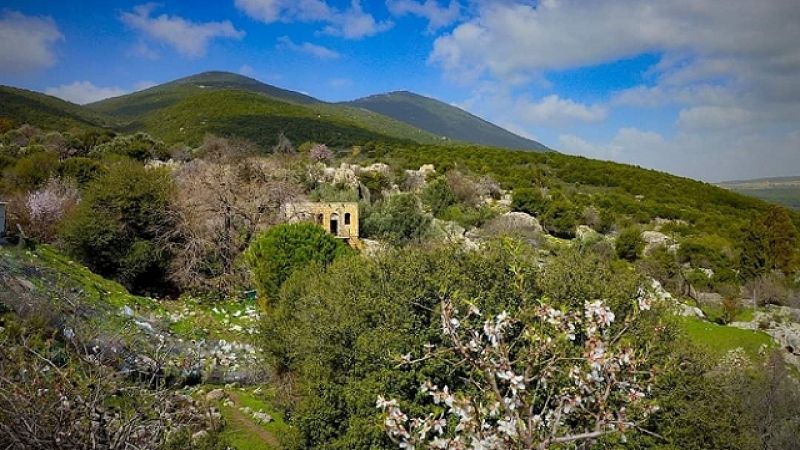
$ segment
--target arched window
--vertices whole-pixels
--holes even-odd
[[[351,221],[351,214],[349,213],[345,213],[344,218],[344,224],[346,225],[350,225]]]

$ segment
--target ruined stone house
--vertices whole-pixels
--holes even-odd
[[[352,246],[357,246],[359,234],[359,212],[358,203],[354,202],[300,202],[283,204],[283,214],[288,222],[310,221],[322,226],[325,230],[334,236],[343,239]]]

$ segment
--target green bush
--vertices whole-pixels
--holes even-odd
[[[512,210],[526,213],[537,217],[542,215],[547,209],[548,201],[542,193],[541,189],[537,188],[520,188],[513,191],[512,202]]]
[[[618,258],[630,261],[634,261],[639,258],[640,255],[644,248],[645,244],[641,237],[641,232],[638,227],[629,227],[621,231],[615,243],[615,248]]]
[[[541,219],[543,227],[552,235],[563,238],[574,238],[579,216],[575,206],[568,200],[562,197],[550,203]]]
[[[454,192],[444,177],[439,177],[430,182],[423,191],[421,197],[424,204],[429,207],[432,214],[437,218],[447,208],[455,204],[457,200]]]
[[[6,176],[20,189],[27,190],[35,189],[52,177],[57,173],[60,165],[58,155],[54,153],[45,151],[37,151],[16,161],[13,167],[7,170]]]
[[[82,157],[73,157],[63,161],[60,168],[60,173],[62,177],[74,179],[79,185],[83,185],[93,180],[103,173],[105,169],[102,163],[94,159]]]
[[[74,214],[65,220],[60,235],[69,253],[80,260],[95,272],[118,280],[134,291],[165,287],[165,270],[171,258],[163,242],[164,237],[169,235],[173,227],[173,219],[169,207],[174,188],[169,172],[161,169],[147,169],[131,160],[112,164],[107,173],[88,183],[82,200]]]
[[[427,232],[431,221],[429,216],[424,214],[415,195],[411,194],[398,194],[390,197],[375,207],[366,209],[362,217],[361,229],[365,237],[373,237],[385,240],[395,244],[401,244],[420,240]]]
[[[440,219],[455,222],[467,229],[481,226],[489,220],[497,216],[497,212],[486,206],[474,207],[458,204],[446,208],[439,216]]]
[[[337,239],[318,226],[310,223],[300,223],[296,224],[283,224],[274,227],[255,238],[245,253],[245,260],[251,270],[254,282],[263,297],[270,299],[274,298],[282,284],[295,271],[312,264],[316,264],[324,266],[331,263],[336,258],[349,252],[349,248],[341,240]]]
[[[98,145],[91,150],[91,154],[95,156],[102,156],[110,154],[122,155],[138,161],[159,160],[164,160],[169,159],[169,151],[166,145],[161,141],[155,139],[144,133],[137,133],[133,135],[121,135],[108,142]]]

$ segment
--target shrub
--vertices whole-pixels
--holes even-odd
[[[437,217],[447,208],[455,204],[457,200],[455,194],[448,183],[446,178],[439,177],[429,183],[424,189],[421,197],[424,204],[430,208],[432,214]]]
[[[406,193],[391,196],[373,209],[366,209],[362,217],[361,229],[365,235],[383,239],[395,244],[401,244],[420,240],[427,232],[431,221],[430,217],[424,214],[415,195]]]
[[[66,219],[61,231],[61,235],[68,252],[99,274],[117,279],[131,289],[140,292],[144,289],[164,287],[164,275],[170,256],[159,241],[172,230],[173,222],[169,207],[173,192],[173,185],[169,172],[159,169],[146,169],[139,164],[131,161],[122,161],[111,166],[108,172],[87,185],[83,199],[75,213]]]
[[[254,282],[261,295],[270,299],[274,298],[282,284],[295,271],[311,264],[328,265],[336,258],[348,253],[348,247],[340,240],[336,239],[320,227],[309,223],[285,224],[274,227],[255,238],[245,253],[245,259],[252,273]]]
[[[94,159],[82,157],[73,157],[67,159],[62,162],[59,172],[63,178],[73,178],[79,185],[83,185],[93,180],[103,173],[105,169],[102,163]]]
[[[578,224],[578,214],[575,207],[571,202],[564,198],[561,198],[550,203],[541,219],[543,227],[551,234],[558,237],[572,239],[575,235],[575,231]]]
[[[57,224],[70,210],[76,206],[79,200],[79,194],[77,188],[72,184],[59,179],[51,179],[39,190],[29,193],[26,200],[27,213],[32,235],[45,242],[52,242],[55,237],[55,228]]]
[[[542,193],[541,189],[537,188],[520,188],[514,190],[512,197],[512,210],[522,212],[536,216],[541,216],[547,210],[548,201]]]
[[[644,248],[645,244],[641,237],[641,232],[638,227],[629,227],[622,231],[617,238],[615,245],[615,249],[618,257],[629,261],[636,261]]]
[[[137,133],[133,135],[124,135],[116,137],[111,141],[98,145],[91,150],[91,154],[95,156],[101,156],[111,154],[122,155],[138,161],[159,160],[164,160],[169,159],[169,151],[166,145],[162,142],[144,133]]]
[[[8,170],[7,175],[12,181],[12,184],[16,184],[17,188],[27,190],[36,188],[54,176],[58,171],[60,165],[58,156],[54,153],[43,151],[35,151],[35,152],[18,160],[12,168]]]

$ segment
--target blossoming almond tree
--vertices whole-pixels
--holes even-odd
[[[617,432],[621,437],[656,407],[646,400],[651,373],[642,369],[645,356],[623,342],[623,337],[639,313],[650,308],[650,302],[642,292],[632,313],[612,331],[615,315],[602,301],[586,301],[582,311],[565,311],[553,308],[544,299],[527,315],[516,321],[505,312],[487,318],[473,305],[465,315],[460,315],[452,301],[444,298],[441,303],[442,331],[449,345],[445,352],[455,357],[454,364],[467,364],[471,371],[465,392],[452,392],[448,386],[438,386],[426,381],[419,389],[431,399],[434,412],[424,417],[409,418],[397,401],[379,397],[376,406],[386,412],[385,425],[389,437],[402,448],[498,450],[513,449],[546,449],[561,444],[586,443]],[[405,365],[441,355],[429,346],[427,353],[415,361],[410,354],[403,356]]]

